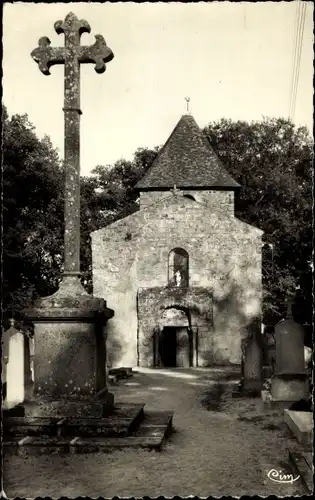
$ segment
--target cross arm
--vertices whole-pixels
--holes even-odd
[[[106,69],[106,63],[111,61],[114,57],[114,55],[110,48],[107,45],[102,35],[95,35],[95,43],[91,46],[83,46],[79,47],[79,63],[96,63],[94,68],[97,73],[103,73]]]
[[[56,48],[50,47],[51,42],[48,37],[41,37],[38,42],[38,47],[31,52],[31,55],[35,62],[37,62],[40,70],[43,74],[48,75],[50,74],[49,68],[53,65],[58,64],[63,64],[65,61],[65,51],[63,47]]]

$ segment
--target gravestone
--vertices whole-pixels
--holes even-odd
[[[244,350],[243,373],[243,391],[251,393],[260,393],[262,387],[263,377],[263,346],[260,332],[254,330],[249,338],[247,342]]]
[[[309,367],[312,357],[313,352],[311,348],[307,346],[304,346],[304,354],[305,368],[307,369]]]
[[[8,341],[9,337],[7,332],[9,331],[4,329],[2,326],[1,344],[2,352],[1,351],[2,359],[2,363],[1,361],[2,369],[2,374],[1,378],[2,382],[2,400],[4,400],[6,396],[6,376],[8,357],[9,342]]]
[[[272,401],[276,402],[291,403],[308,397],[308,385],[307,376],[305,368],[304,349],[304,330],[302,326],[294,321],[292,311],[293,300],[289,295],[287,298],[287,314],[285,319],[280,321],[275,327],[276,355],[276,360],[275,373],[272,379],[271,388]]]
[[[10,328],[4,333],[3,344],[3,357],[2,361],[3,363],[6,386],[6,396],[3,405],[3,409],[11,408],[22,402],[23,402],[25,394],[24,386],[25,380],[25,367],[24,358],[25,354],[24,337],[23,333],[15,328],[13,319],[12,318]]]

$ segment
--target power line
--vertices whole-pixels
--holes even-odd
[[[300,24],[301,26],[300,33],[300,37],[298,49],[297,62],[297,67],[296,71],[295,84],[293,93],[292,114],[292,118],[294,118],[296,103],[296,102],[299,80],[300,71],[301,57],[303,42],[304,31],[305,23],[306,7],[306,3],[303,2],[301,16],[301,20]]]
[[[291,119],[292,113],[293,95],[293,91],[295,82],[296,72],[296,67],[298,47],[299,32],[300,26],[300,10],[301,4],[300,0],[298,0],[296,6],[295,20],[294,31],[293,50],[292,69],[291,81],[290,85],[289,106],[289,116]]]
[[[302,44],[303,40],[304,28],[305,19],[306,5],[304,2],[301,8],[298,27],[298,36],[296,52],[296,63],[294,76],[292,92],[291,101],[291,109],[290,111],[292,119],[294,117],[296,101],[297,93],[299,78],[300,66],[301,58]]]
[[[295,78],[296,62],[297,46],[298,36],[298,32],[300,13],[300,7],[301,3],[300,0],[298,0],[296,4],[295,18],[294,29],[293,43],[292,50],[292,71],[290,84],[289,99],[289,117],[291,117],[292,103],[293,89]]]
[[[299,79],[301,56],[303,40],[304,32],[305,21],[306,7],[306,2],[302,2],[298,0],[296,11],[295,27],[294,34],[293,57],[293,62],[291,82],[290,88],[289,103],[289,118],[292,119],[294,118],[297,94]]]

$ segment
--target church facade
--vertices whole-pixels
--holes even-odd
[[[116,315],[107,323],[107,358],[111,366],[135,366],[180,367],[237,364],[241,363],[241,343],[252,329],[260,329],[262,294],[261,253],[262,231],[237,219],[234,214],[234,198],[239,186],[230,176],[213,150],[210,143],[191,115],[183,115],[174,130],[145,175],[136,186],[140,199],[140,210],[92,234],[93,294],[106,299],[108,307],[114,309]]]

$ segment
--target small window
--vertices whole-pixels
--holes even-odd
[[[180,248],[176,248],[171,251],[169,255],[168,272],[168,277],[169,285],[179,288],[188,288],[189,264],[189,258],[188,254],[184,249]]]
[[[194,201],[196,201],[194,197],[195,196],[193,196],[189,194],[185,195],[182,196],[185,197]]]

